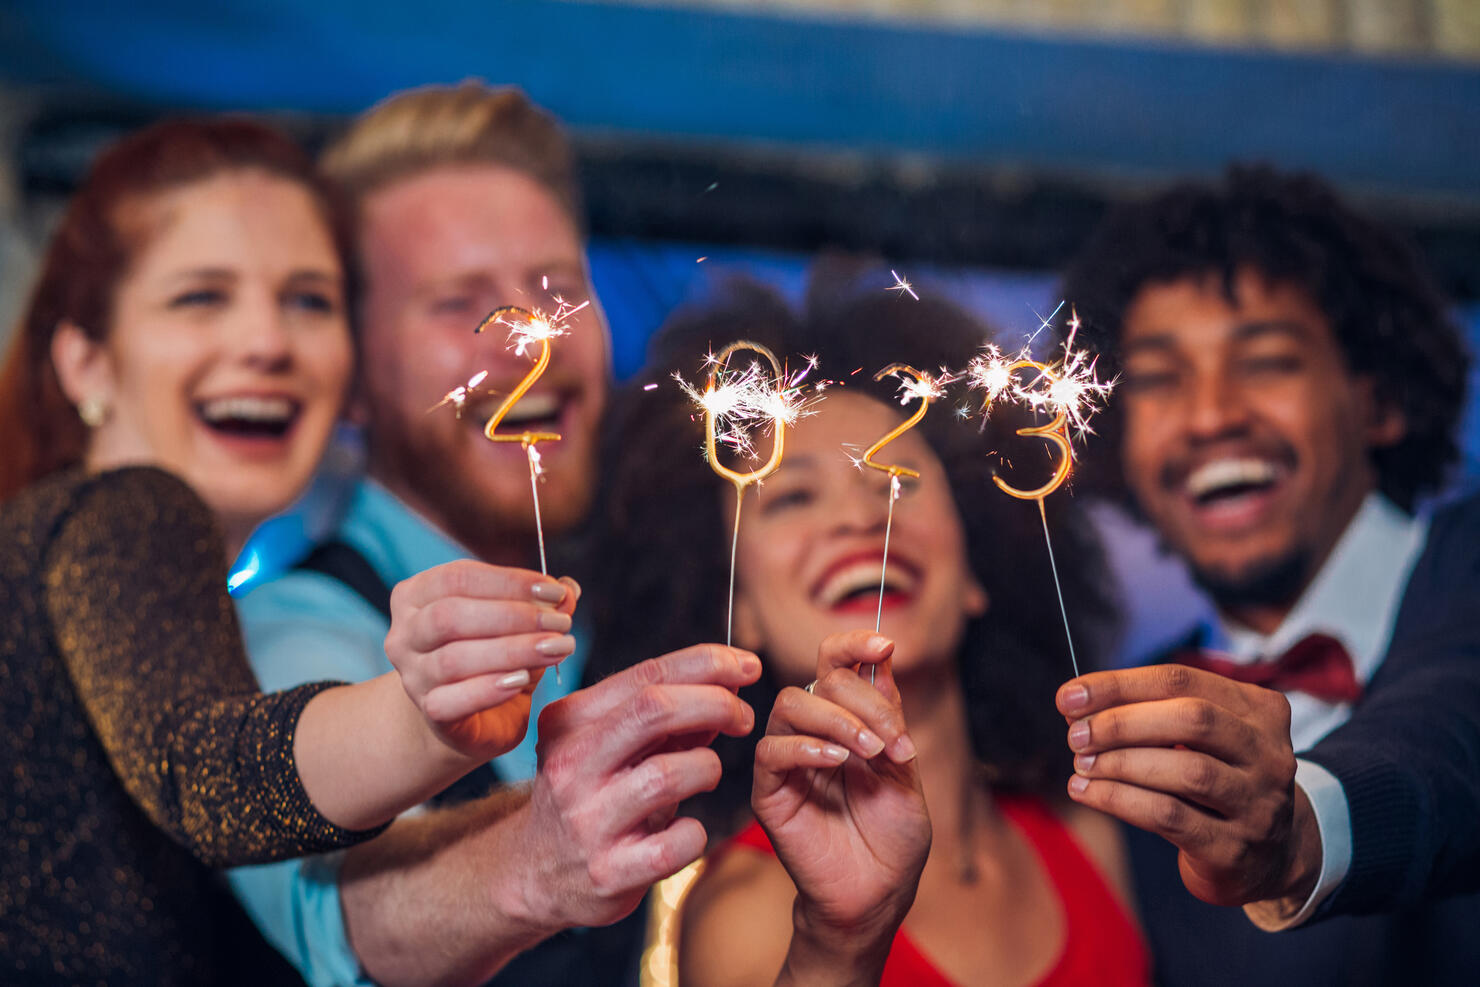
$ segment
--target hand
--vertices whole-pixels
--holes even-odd
[[[1168,839],[1178,847],[1182,881],[1192,894],[1215,905],[1235,905],[1275,898],[1305,897],[1314,886],[1320,867],[1319,835],[1309,804],[1294,783],[1296,765],[1290,739],[1290,707],[1282,693],[1185,666],[1171,664],[1088,674],[1063,685],[1056,696],[1059,710],[1070,720],[1069,743],[1075,754],[1075,775],[1068,784],[1071,798]]]
[[[387,656],[400,674],[404,688],[439,739],[458,753],[482,761],[508,751],[522,739],[527,728],[532,692],[544,669],[570,655],[576,643],[569,633],[580,587],[568,577],[558,582],[536,572],[463,560],[429,569],[397,584],[391,595],[391,627],[385,642]]]
[[[719,732],[741,737],[754,728],[754,711],[736,695],[738,688],[758,680],[762,666],[754,654],[717,645],[697,645],[635,666],[547,706],[539,717],[539,765],[527,808],[527,838],[518,855],[529,864],[510,910],[546,933],[563,928],[611,924],[632,912],[652,885],[700,857],[708,840],[702,824],[690,818],[672,818],[680,802],[719,783],[719,757],[707,746]]]
[[[915,748],[906,730],[900,698],[887,661],[894,643],[870,632],[857,631],[827,636],[820,647],[814,693],[791,686],[780,693],[756,753],[752,807],[797,888],[796,931],[787,964],[799,982],[810,979],[796,971],[799,947],[834,968],[863,952],[875,954],[880,964],[911,905],[931,842],[931,828],[917,769]],[[878,673],[873,684],[853,668],[857,665],[874,665]]]

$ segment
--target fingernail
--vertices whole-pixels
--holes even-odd
[[[874,654],[882,654],[886,652],[892,643],[890,639],[884,636],[876,634],[870,637],[867,642],[868,647]]]
[[[917,756],[917,750],[910,736],[906,733],[896,738],[892,745],[893,749],[891,759],[898,763],[906,763]]]
[[[505,688],[518,688],[526,685],[531,681],[531,676],[528,670],[521,670],[507,674],[497,680],[498,685]]]
[[[1083,773],[1091,770],[1096,760],[1096,754],[1075,755],[1074,764],[1076,771]]]
[[[1089,698],[1088,690],[1084,686],[1076,684],[1067,688],[1063,691],[1063,704],[1065,709],[1071,712],[1083,708],[1088,704]]]
[[[568,576],[564,579],[568,580],[570,585],[574,592],[576,599],[579,600],[583,593],[583,589],[577,580]]]
[[[531,594],[538,601],[550,603],[560,603],[564,598],[567,591],[565,587],[556,582],[542,582],[532,585]]]
[[[740,657],[740,661],[741,671],[748,675],[758,674],[761,670],[761,663],[758,657],[752,653],[748,652],[741,652]]]
[[[1070,747],[1075,750],[1081,750],[1088,745],[1090,734],[1089,724],[1083,720],[1079,720],[1071,727],[1068,734]]]
[[[537,618],[538,629],[543,631],[568,632],[572,625],[572,619],[570,615],[554,611],[540,611]]]
[[[849,755],[849,751],[844,748],[831,744],[827,744],[822,746],[818,752],[821,756],[832,762],[840,764],[845,761]]]
[[[1078,795],[1082,794],[1086,789],[1089,783],[1089,779],[1077,774],[1071,776],[1068,782],[1068,788],[1071,794]]]
[[[571,654],[575,650],[576,642],[573,636],[567,634],[559,637],[543,639],[535,645],[535,649],[539,654],[547,656],[562,656]]]
[[[858,732],[857,737],[860,746],[869,758],[874,757],[884,749],[884,741],[869,729],[863,729]]]

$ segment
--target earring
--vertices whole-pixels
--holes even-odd
[[[82,421],[90,428],[97,428],[104,424],[108,416],[108,407],[105,400],[96,396],[90,396],[83,399],[77,406],[77,412]]]

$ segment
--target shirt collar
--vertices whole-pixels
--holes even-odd
[[[338,535],[362,553],[387,583],[393,584],[423,570],[455,560],[472,557],[472,553],[393,495],[375,480],[366,477],[358,483],[349,504]]]
[[[1384,656],[1411,571],[1423,550],[1428,530],[1428,520],[1410,516],[1375,491],[1366,497],[1323,566],[1279,627],[1267,636],[1220,617],[1221,629],[1230,655],[1240,663],[1278,656],[1301,639],[1318,631],[1339,639],[1351,655],[1358,680],[1365,683]]]

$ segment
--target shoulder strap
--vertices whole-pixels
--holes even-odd
[[[364,556],[359,551],[343,541],[330,540],[320,544],[293,568],[318,572],[337,580],[355,592],[386,618],[390,618],[390,589]]]

